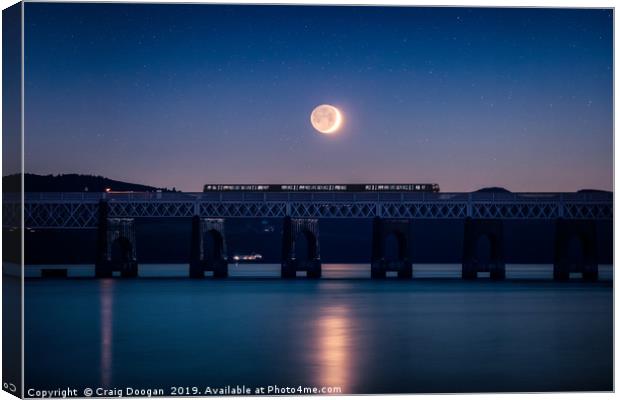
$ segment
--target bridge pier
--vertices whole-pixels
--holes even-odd
[[[138,265],[136,255],[136,249],[135,222],[133,218],[108,218],[108,203],[102,200],[99,204],[97,256],[95,267],[95,276],[98,278],[106,278],[114,276],[114,272],[118,272],[122,278],[138,277]]]
[[[371,256],[371,279],[381,279],[386,277],[387,271],[396,271],[398,278],[405,279],[412,279],[412,264],[410,256],[410,245],[411,241],[410,226],[410,220],[406,219],[383,219],[376,216],[373,221],[372,253]],[[386,257],[386,240],[390,235],[394,235],[396,239],[398,247],[397,260],[388,260]]]
[[[491,280],[501,280],[505,279],[505,267],[503,247],[503,225],[501,220],[497,219],[478,219],[466,218],[464,228],[463,254],[462,265],[462,279],[477,279],[477,272],[489,272]],[[478,241],[484,236],[488,237],[490,248],[489,263],[481,263],[480,256],[477,252]]]
[[[307,278],[321,278],[322,268],[320,258],[319,233],[318,219],[309,219],[293,218],[286,216],[283,222],[282,250],[281,273],[281,278],[295,278],[297,271],[306,271]],[[301,255],[299,251],[302,244],[306,245],[307,251],[307,255]],[[300,242],[305,240],[305,244]]]
[[[190,278],[205,278],[205,271],[213,271],[213,278],[224,278],[228,277],[228,264],[226,243],[224,225],[224,219],[218,218],[202,218],[195,215],[192,219],[192,229],[190,257],[190,268],[189,272]],[[205,246],[205,240],[209,239],[209,246]]]
[[[561,218],[556,220],[554,268],[553,273],[555,280],[562,281],[570,279],[570,272],[581,272],[584,280],[594,281],[598,279],[598,262],[596,242],[596,223],[592,220],[566,220]],[[581,260],[570,260],[569,253],[571,242],[573,238],[577,238],[579,244],[581,247],[583,256]]]

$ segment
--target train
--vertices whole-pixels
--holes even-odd
[[[429,183],[374,183],[372,184],[205,184],[203,188],[203,192],[440,192],[439,184]]]

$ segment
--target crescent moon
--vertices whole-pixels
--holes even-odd
[[[329,104],[323,104],[316,107],[312,112],[310,117],[310,121],[313,127],[319,132],[323,134],[331,134],[336,132],[341,127],[343,120],[343,116],[339,109]]]
[[[333,107],[333,109],[336,115],[336,119],[332,128],[324,132],[328,134],[329,134],[334,132],[339,129],[342,122],[342,116],[340,110],[336,109],[338,108]]]

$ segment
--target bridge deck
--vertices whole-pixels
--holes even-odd
[[[369,218],[444,219],[482,218],[491,219],[553,219],[557,218],[611,220],[613,216],[613,194],[606,192],[556,193],[487,193],[373,192],[356,193],[324,192],[303,193],[295,192],[266,192],[142,193],[25,193],[24,225],[34,228],[93,228],[97,226],[98,205],[101,200],[109,201],[109,217],[116,218],[190,217],[197,215],[204,217],[232,218],[257,217],[265,218],[290,216],[294,218]],[[3,205],[3,226],[18,226],[21,219],[20,206],[21,194],[4,194]]]

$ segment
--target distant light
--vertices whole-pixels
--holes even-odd
[[[111,188],[105,188],[105,192],[110,192],[111,190]]]

